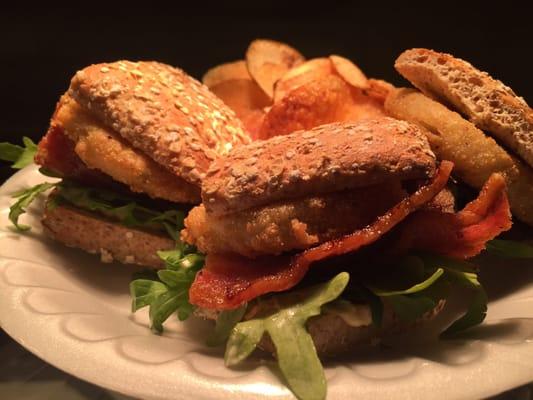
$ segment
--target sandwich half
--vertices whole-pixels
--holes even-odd
[[[334,123],[240,147],[213,163],[202,184],[202,204],[192,209],[186,219],[182,239],[207,254],[203,268],[198,271],[189,291],[189,300],[199,315],[217,320],[215,343],[226,341],[226,364],[233,365],[243,360],[257,347],[272,351],[289,386],[299,398],[324,398],[325,382],[319,357],[353,352],[362,344],[368,344],[395,330],[409,328],[440,313],[454,284],[461,283],[476,290],[475,305],[449,327],[448,334],[482,322],[486,308],[484,293],[476,278],[476,269],[464,260],[478,254],[489,240],[512,226],[503,177],[496,174],[489,178],[479,196],[459,211],[455,211],[453,197],[447,187],[453,164],[447,161],[437,162],[425,136],[416,125],[390,118],[380,118],[356,123]]]
[[[163,263],[156,252],[174,248],[185,213],[192,205],[200,202],[200,187],[211,161],[227,153],[231,148],[250,142],[235,114],[204,86],[177,68],[155,62],[120,62],[92,65],[76,73],[68,90],[59,101],[48,131],[39,144],[35,160],[45,172],[63,179],[55,184],[42,219],[45,230],[51,237],[68,245],[101,255],[102,260],[161,267]]]

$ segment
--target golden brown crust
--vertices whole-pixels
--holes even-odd
[[[100,254],[101,260],[107,262],[117,261],[128,264],[134,264],[158,268],[163,268],[163,263],[157,255],[158,250],[169,250],[175,247],[175,242],[169,237],[165,235],[132,228],[100,218],[95,214],[90,213],[68,206],[58,205],[54,207],[46,207],[42,218],[42,222],[45,232],[54,239],[70,247],[80,248],[87,252]]]
[[[396,181],[380,185],[374,185],[360,189],[279,202],[262,207],[218,217],[205,212],[205,207],[201,205],[191,210],[185,221],[185,228],[182,232],[182,239],[196,246],[203,253],[236,253],[248,257],[277,254],[291,250],[307,248],[352,232],[369,224],[378,216],[383,214],[391,207],[399,202],[405,194],[401,187],[400,183]]]
[[[226,153],[234,146],[250,142],[249,136],[244,131],[241,123],[232,111],[203,85],[179,69],[156,62],[140,62],[120,61],[118,62],[92,65],[78,72],[71,81],[69,93],[78,103],[91,112],[94,116],[119,134],[133,146],[146,154],[158,163],[190,183],[199,185],[211,161],[219,155]]]
[[[385,108],[391,115],[419,125],[427,136],[431,147],[439,159],[446,159],[454,162],[454,173],[460,179],[472,187],[480,189],[492,173],[502,173],[506,179],[508,196],[513,214],[521,220],[533,226],[533,204],[530,200],[533,196],[533,169],[511,156],[493,139],[488,137],[471,123],[456,113],[414,89],[400,89],[395,91],[386,99]]]
[[[393,179],[400,180],[431,177],[435,170],[435,158],[423,133],[414,125],[390,118],[382,118],[354,123],[335,123],[321,126],[308,131],[299,131],[289,135],[276,137],[236,148],[227,156],[219,159],[213,163],[202,186],[202,199],[208,213],[220,215],[273,203],[279,200],[316,195],[375,184]]]
[[[110,176],[115,180],[128,185],[132,191],[146,194],[153,198],[158,198],[181,203],[200,203],[200,188],[171,173],[142,152],[130,146],[117,134],[95,119],[68,95],[64,95],[61,100],[60,105],[52,120],[52,125],[57,125],[74,144],[74,151],[87,167],[99,170]]]
[[[353,87],[342,78],[336,75],[328,75],[305,83],[290,90],[279,101],[275,103],[266,115],[261,127],[259,137],[265,139],[273,136],[289,134],[298,130],[307,130],[323,124],[335,122],[356,122],[360,120],[385,116],[383,108],[383,101],[372,96],[368,90],[362,90]]]
[[[480,71],[467,62],[447,54],[425,49],[412,49],[406,51],[399,56],[395,63],[396,69],[407,79],[423,92],[428,95],[451,105],[464,115],[479,128],[488,131],[521,156],[533,168],[533,112],[524,99],[518,96],[508,87],[498,80],[494,79],[485,72]]]

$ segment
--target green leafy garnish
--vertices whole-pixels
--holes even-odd
[[[442,336],[450,336],[481,323],[485,318],[487,310],[487,296],[483,288],[479,282],[476,274],[468,272],[450,271],[450,273],[455,279],[457,283],[475,290],[475,293],[467,311],[461,318],[457,320],[442,333]]]
[[[465,314],[449,326],[441,335],[443,337],[448,337],[479,324],[484,320],[486,316],[488,299],[486,294],[478,279],[475,269],[472,264],[464,261],[455,260],[441,256],[429,254],[419,255],[427,267],[434,268],[438,266],[444,268],[445,272],[443,279],[448,282],[448,285],[457,284],[474,290],[474,295]],[[430,286],[429,290],[433,289]]]
[[[99,213],[107,217],[115,220],[127,226],[152,228],[167,231],[172,238],[177,239],[177,235],[183,227],[183,220],[185,216],[183,212],[179,210],[158,211],[143,206],[139,204],[133,199],[127,196],[108,190],[80,186],[71,182],[63,181],[58,188],[57,196],[62,200],[68,203],[85,210]]]
[[[149,313],[151,328],[154,332],[159,333],[163,332],[163,324],[173,313],[177,313],[179,320],[186,320],[194,310],[194,306],[189,301],[189,290],[198,271],[202,268],[204,261],[203,255],[196,253],[193,247],[178,243],[177,248],[173,250],[157,252],[159,256],[165,263],[166,269],[157,271],[157,278],[151,279],[136,279],[130,282],[130,292],[132,299],[132,312],[149,305]]]
[[[210,337],[208,338],[207,343],[208,346],[218,346],[224,344],[229,337],[233,329],[237,323],[241,321],[246,311],[246,304],[234,310],[221,311],[217,318],[215,329]]]
[[[416,293],[428,288],[430,286],[438,279],[439,279],[445,271],[441,268],[437,268],[433,274],[425,280],[406,289],[401,290],[397,290],[387,291],[375,288],[370,288],[376,295],[382,297],[386,297],[398,295],[404,295]]]
[[[487,243],[486,250],[492,254],[496,255],[503,258],[533,258],[533,246],[522,242],[509,240],[493,239]]]
[[[10,207],[10,219],[18,230],[27,230],[31,227],[18,224],[18,218],[35,199],[40,194],[53,187],[57,189],[49,203],[49,207],[54,207],[60,204],[68,203],[84,210],[100,214],[127,226],[153,229],[167,232],[174,240],[179,241],[179,233],[183,228],[184,212],[180,210],[171,210],[161,211],[148,208],[139,204],[131,197],[104,189],[99,189],[81,186],[75,183],[63,180],[57,183],[43,183],[21,191],[13,195],[18,201]]]
[[[306,322],[309,318],[320,314],[321,306],[336,299],[344,290],[349,280],[349,275],[345,272],[339,274],[330,281],[324,284],[309,288],[302,300],[269,316],[238,323],[232,331],[227,344],[225,356],[225,363],[229,366],[237,364],[249,356],[256,347],[265,332],[268,333],[275,347],[279,367],[289,387],[298,398],[307,400],[318,399],[324,399],[326,394],[326,382],[322,366],[319,359],[312,339],[305,326]]]
[[[467,262],[432,254],[421,254],[417,256],[410,256],[400,262],[398,266],[400,270],[415,278],[423,280],[410,286],[406,289],[387,289],[377,288],[375,284],[366,286],[383,301],[389,303],[400,320],[413,322],[436,307],[441,299],[446,299],[453,282],[475,290],[475,294],[465,314],[451,325],[442,335],[449,336],[478,324],[484,320],[487,308],[487,297],[477,278],[474,266]]]
[[[155,280],[143,279],[138,279],[133,282],[135,282],[134,295],[132,293],[132,313],[144,307],[149,305],[160,295],[166,292],[167,288],[165,284],[161,282]],[[131,285],[130,286],[130,290],[132,290]]]
[[[21,215],[26,212],[27,208],[41,193],[45,192],[50,189],[57,185],[54,183],[42,183],[28,189],[22,190],[13,194],[12,197],[19,199],[10,207],[9,218],[12,223],[18,231],[26,231],[30,229],[30,226],[26,225],[19,224],[18,220]]]
[[[22,140],[23,140],[24,147],[6,142],[0,142],[0,160],[8,161],[13,163],[12,168],[16,169],[20,169],[32,163],[35,155],[37,151],[37,145],[28,137],[24,136]]]

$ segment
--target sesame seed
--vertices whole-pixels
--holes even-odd
[[[107,67],[102,67],[100,70],[100,72],[105,73],[109,72],[111,70]]]
[[[197,165],[196,164],[195,160],[191,157],[188,157],[184,159],[183,158],[182,163],[184,167],[192,169],[193,168]]]

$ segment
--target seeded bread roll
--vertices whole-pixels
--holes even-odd
[[[233,146],[247,143],[251,140],[244,131],[241,123],[232,111],[203,85],[179,69],[156,62],[140,62],[120,61],[118,62],[92,65],[78,72],[72,80],[68,94],[98,119],[121,136],[134,147],[148,155],[155,161],[186,181],[199,186],[210,163],[219,155],[226,154]]]
[[[395,337],[402,333],[407,334],[419,329],[437,317],[443,311],[447,300],[441,299],[434,308],[428,311],[415,321],[410,323],[399,320],[390,305],[384,304],[381,327],[372,326],[370,308],[366,305],[356,305],[358,312],[349,319],[341,313],[334,312],[335,308],[328,305],[322,308],[322,313],[309,319],[307,323],[307,329],[311,336],[318,354],[321,359],[349,354],[353,355],[369,347],[378,344],[382,339],[386,340]],[[253,307],[247,313],[244,318],[246,320],[253,319],[260,310],[265,314],[276,311],[279,307],[276,303],[276,296]],[[275,355],[275,348],[269,336],[265,334],[257,346],[265,351]],[[196,309],[195,314],[200,317],[206,319],[216,320],[218,313],[205,309]]]
[[[445,53],[441,53],[426,49],[412,49],[406,51],[399,56],[395,63],[396,69],[416,87],[429,96],[451,105],[464,115],[479,128],[487,131],[493,135],[523,158],[526,163],[533,167],[533,112],[524,99],[518,96],[508,87],[501,82],[494,79],[486,73],[478,70],[469,63]]]
[[[200,203],[200,190],[199,186],[192,184],[177,176],[156,162],[143,152],[132,147],[118,134],[104,126],[85,110],[73,99],[67,95],[63,95],[53,116],[51,129],[59,129],[73,144],[73,151],[86,166],[92,170],[98,170],[129,187],[131,191],[144,193],[151,197],[179,203]]]
[[[212,164],[202,185],[202,199],[208,213],[222,215],[287,199],[332,192],[380,183],[390,179],[402,180],[432,177],[435,170],[435,156],[431,151],[426,137],[415,125],[390,118],[382,118],[355,123],[334,123],[320,126],[308,131],[299,131],[289,135],[276,137],[236,148],[227,156],[219,159]]]
[[[164,266],[163,261],[157,255],[158,250],[169,250],[175,248],[175,243],[169,236],[155,232],[128,227],[103,218],[95,214],[64,205],[58,205],[53,207],[46,206],[42,219],[45,233],[54,239],[68,246],[82,249],[90,253],[100,254],[101,260],[105,262],[117,261],[128,264],[134,264],[151,267],[160,268]],[[54,197],[53,194],[49,197],[48,202]]]
[[[533,226],[533,204],[530,200],[533,196],[533,170],[528,166],[512,156],[496,142],[458,114],[414,89],[398,89],[390,94],[385,103],[385,109],[392,115],[420,126],[426,134],[433,150],[439,158],[454,162],[454,174],[461,180],[474,188],[481,189],[492,173],[501,173],[505,178],[507,186],[507,193],[513,214],[521,220]]]

